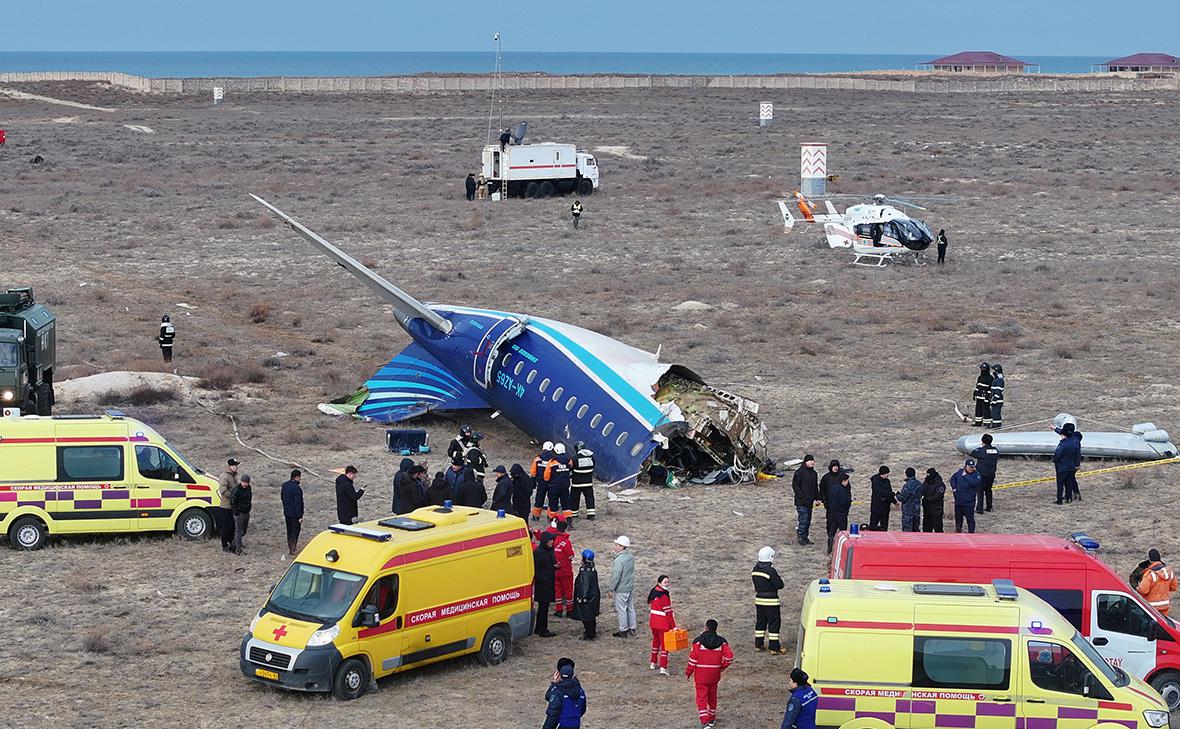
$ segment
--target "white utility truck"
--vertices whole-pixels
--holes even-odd
[[[534,144],[491,144],[484,147],[482,154],[482,173],[488,180],[490,193],[500,192],[509,197],[542,198],[573,192],[580,195],[591,195],[599,185],[599,172],[594,155],[578,150],[575,145],[545,142]]]

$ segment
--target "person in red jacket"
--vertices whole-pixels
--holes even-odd
[[[669,594],[670,578],[666,575],[660,575],[655,586],[650,591],[647,600],[649,604],[649,625],[653,636],[650,657],[650,667],[653,671],[658,668],[660,675],[669,675],[667,670],[668,662],[668,652],[664,645],[664,634],[668,631],[677,628]]]
[[[717,633],[718,625],[717,621],[710,619],[706,621],[705,631],[692,642],[685,672],[686,677],[695,680],[696,703],[701,724],[706,729],[714,727],[717,715],[717,690],[722,672],[732,664],[734,655],[726,639]]]
[[[574,577],[573,562],[575,551],[570,537],[567,532],[568,526],[566,520],[554,520],[546,531],[554,535],[553,547],[557,565],[555,573],[555,617],[561,617],[565,615],[572,618],[574,614],[573,589]]]

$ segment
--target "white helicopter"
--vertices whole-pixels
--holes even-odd
[[[815,205],[800,192],[795,192],[795,203],[802,222],[823,224],[827,244],[832,248],[851,248],[854,254],[853,265],[881,267],[900,260],[924,266],[920,252],[926,250],[934,241],[934,235],[924,221],[909,216],[889,203],[926,211],[925,207],[908,200],[878,194],[873,196],[871,202],[851,205],[841,214],[830,200],[825,200],[826,213],[817,213]],[[789,201],[783,200],[778,202],[786,231],[791,231],[799,220],[791,211]],[[830,197],[859,197],[847,195],[834,195]]]

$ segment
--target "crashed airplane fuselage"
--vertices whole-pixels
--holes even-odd
[[[686,368],[659,362],[657,356],[592,331],[561,322],[502,311],[425,303],[414,299],[278,209],[258,199],[297,232],[395,306],[398,322],[414,341],[367,382],[368,395],[356,415],[381,422],[398,422],[433,411],[491,408],[538,441],[584,442],[595,454],[597,478],[611,482],[631,482],[654,459],[687,473],[734,467],[748,478],[767,462],[767,439],[754,402],[707,386],[699,376]]]

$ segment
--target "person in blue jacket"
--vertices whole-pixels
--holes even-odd
[[[1055,469],[1057,491],[1055,504],[1069,503],[1076,499],[1080,502],[1081,498],[1076,478],[1076,473],[1081,464],[1081,452],[1080,447],[1083,434],[1076,432],[1076,427],[1073,423],[1067,422],[1059,428],[1053,428],[1060,435],[1061,439],[1052,458]]]
[[[816,725],[817,694],[810,684],[808,674],[799,668],[794,668],[789,675],[789,684],[791,693],[780,729],[815,729]]]
[[[574,673],[574,666],[572,661],[562,664],[554,674],[552,683],[546,693],[547,704],[545,721],[542,729],[578,729],[587,707],[586,695]]]
[[[955,531],[960,534],[963,530],[963,521],[967,523],[968,533],[975,533],[976,529],[975,512],[976,499],[982,484],[982,479],[976,469],[975,459],[967,458],[963,466],[951,478],[950,483],[954,496],[954,507]]]

